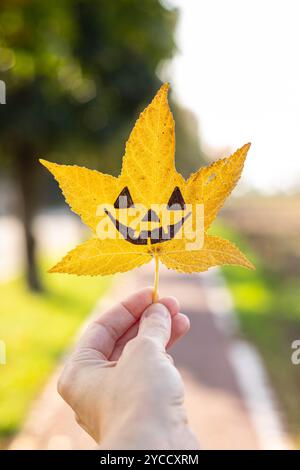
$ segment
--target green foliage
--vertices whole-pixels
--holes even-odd
[[[55,276],[45,275],[45,282],[47,289],[47,293],[43,295],[31,293],[26,289],[23,278],[0,287],[1,335],[1,339],[6,343],[7,351],[7,365],[0,365],[1,376],[0,397],[0,449],[2,438],[13,433],[19,428],[31,402],[55,365],[76,331],[98,298],[104,291],[110,283],[109,278],[85,279],[65,275]]]

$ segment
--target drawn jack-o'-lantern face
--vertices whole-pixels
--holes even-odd
[[[110,210],[105,209],[105,212],[112,222],[119,233],[129,242],[136,245],[144,245],[160,243],[173,239],[180,231],[184,223],[191,215],[191,211],[186,212],[186,205],[179,187],[177,185],[174,189],[165,208],[164,207],[160,208],[160,212],[154,208],[146,209],[139,223],[142,227],[137,235],[134,228],[126,225],[119,220],[112,214]],[[114,209],[118,209],[120,212],[129,209],[134,209],[135,205],[129,190],[127,186],[120,192],[114,204]],[[171,211],[180,212],[180,218],[172,223],[168,223],[165,228],[161,220],[164,209]],[[147,226],[143,229],[143,224]],[[174,219],[174,216],[169,218]]]

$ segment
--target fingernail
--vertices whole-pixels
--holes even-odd
[[[162,304],[158,302],[158,303],[153,304],[146,309],[143,315],[144,318],[146,318],[156,313],[165,317],[168,317],[170,314],[168,309]]]

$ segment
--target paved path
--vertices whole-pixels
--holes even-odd
[[[190,423],[199,438],[203,449],[253,449],[286,447],[286,439],[281,427],[281,422],[269,402],[272,398],[264,384],[259,383],[264,373],[263,369],[251,376],[242,372],[247,369],[245,350],[235,348],[242,343],[236,337],[237,333],[234,316],[228,313],[231,308],[227,290],[221,286],[217,271],[199,275],[182,275],[162,269],[160,283],[160,295],[176,295],[181,302],[181,310],[187,314],[192,322],[189,334],[170,351],[184,379],[186,390],[186,405]],[[77,425],[70,410],[59,397],[56,391],[57,371],[51,379],[44,392],[34,407],[23,430],[12,444],[12,448],[55,449],[95,449],[95,444]],[[152,284],[153,266],[150,265],[119,277],[118,285],[126,289],[126,294],[142,286]],[[100,309],[106,307],[119,297],[123,297],[125,293],[118,289],[118,294],[115,289],[106,297]],[[251,362],[253,357],[246,347]],[[257,372],[255,360],[252,369]],[[262,389],[259,395],[254,391]]]

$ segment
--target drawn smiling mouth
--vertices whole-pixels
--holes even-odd
[[[191,212],[182,217],[177,223],[168,225],[165,231],[163,227],[159,227],[152,230],[145,230],[141,231],[139,235],[135,237],[135,230],[123,224],[119,221],[106,209],[104,211],[108,216],[120,234],[129,242],[136,245],[147,245],[149,238],[151,244],[161,243],[173,239],[177,234],[185,222],[190,216]]]

